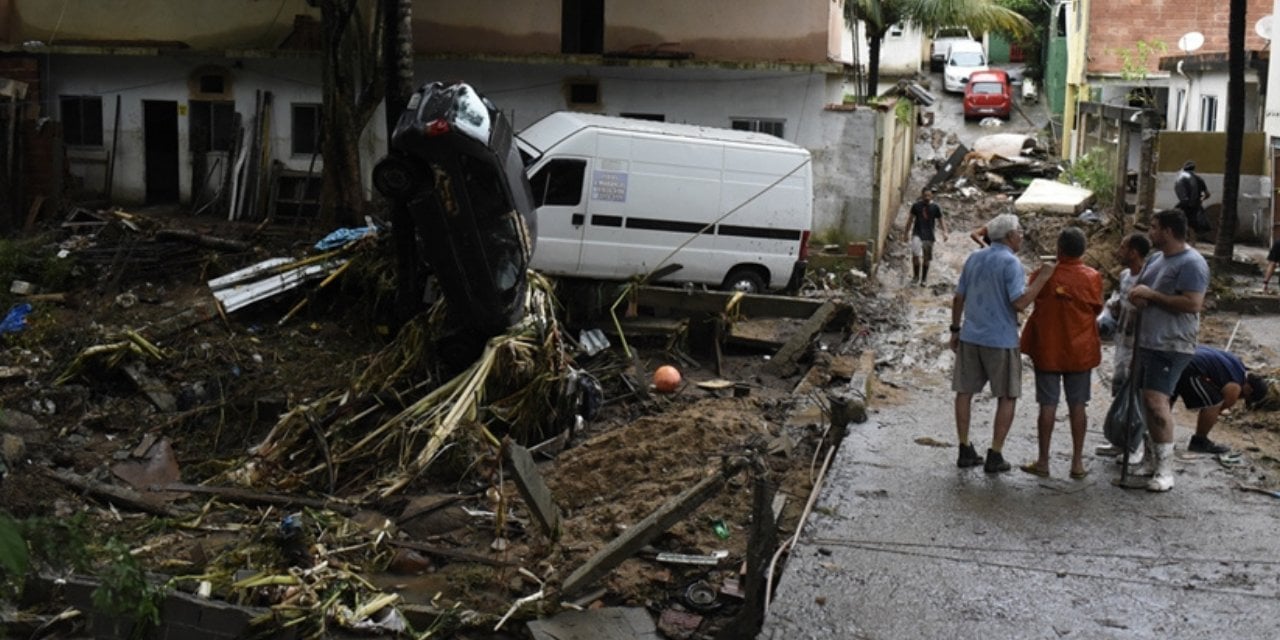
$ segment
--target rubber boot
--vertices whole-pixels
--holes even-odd
[[[1141,459],[1135,461],[1133,455],[1131,454],[1130,474],[1139,477],[1153,477],[1156,471],[1155,446],[1149,435],[1144,433],[1143,439],[1143,443],[1139,450],[1145,452]]]
[[[920,271],[919,283],[921,286],[925,286],[928,274],[929,268],[929,263],[926,262],[922,264]]]
[[[1165,492],[1171,490],[1174,484],[1173,469],[1173,443],[1158,443],[1148,454],[1153,454],[1156,459],[1156,469],[1154,475],[1147,485],[1147,490],[1157,492]]]
[[[921,264],[918,258],[913,258],[912,265],[912,284],[916,284],[920,279]]]

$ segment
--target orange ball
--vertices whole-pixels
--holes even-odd
[[[673,366],[667,365],[663,365],[656,370],[653,376],[653,383],[656,390],[662,393],[670,393],[676,390],[681,381],[681,373]]]

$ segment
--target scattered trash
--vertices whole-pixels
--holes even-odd
[[[28,295],[34,292],[35,287],[32,283],[20,280],[15,280],[11,282],[10,292],[17,295]]]
[[[979,122],[980,126],[990,128],[1003,126],[1004,122],[1002,119],[995,117],[986,117]]]
[[[723,540],[730,538],[730,531],[724,520],[718,518],[712,521],[712,528],[717,537]]]
[[[923,436],[915,439],[914,442],[919,445],[940,448],[949,448],[954,445],[947,442],[942,441],[929,436]]]
[[[138,297],[133,292],[125,292],[116,296],[115,300],[115,304],[121,308],[128,309],[136,305],[138,301]]]
[[[718,566],[721,561],[729,556],[728,550],[719,550],[707,555],[697,555],[668,552],[659,553],[656,557],[657,562],[676,564],[708,566]]]
[[[327,251],[341,247],[371,235],[375,235],[378,230],[375,226],[370,225],[365,227],[355,228],[341,228],[332,232],[316,243],[313,248],[318,251]]]
[[[20,332],[26,328],[26,317],[30,314],[33,309],[29,303],[21,303],[11,307],[3,321],[0,321],[0,335]]]
[[[698,580],[689,585],[685,590],[683,600],[688,607],[696,611],[712,611],[719,608],[721,604],[718,600],[718,593],[712,585],[702,580]]]
[[[579,337],[579,343],[588,356],[593,356],[610,347],[611,345],[608,339],[600,329],[587,329],[581,331]]]
[[[1091,208],[1088,208],[1077,217],[1079,221],[1087,223],[1094,224],[1102,222],[1102,217]]]

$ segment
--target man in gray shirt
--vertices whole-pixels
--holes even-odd
[[[1187,244],[1187,219],[1181,210],[1163,210],[1154,216],[1149,234],[1154,252],[1138,277],[1138,282],[1129,293],[1129,299],[1143,314],[1136,342],[1140,381],[1148,420],[1148,430],[1154,446],[1144,462],[1153,475],[1146,487],[1151,491],[1169,491],[1173,486],[1173,427],[1171,400],[1181,374],[1194,355],[1197,344],[1199,320],[1209,282],[1209,268],[1204,258]]]

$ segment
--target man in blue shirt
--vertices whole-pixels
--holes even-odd
[[[1196,430],[1189,443],[1188,450],[1201,453],[1220,454],[1229,452],[1230,448],[1212,441],[1207,437],[1223,411],[1231,408],[1242,396],[1250,406],[1266,398],[1267,388],[1265,382],[1261,377],[1248,372],[1241,359],[1229,352],[1200,344],[1179,380],[1171,401],[1181,397],[1187,409],[1198,412]]]
[[[1034,281],[1027,285],[1025,271],[1017,255],[1022,243],[1022,231],[1017,216],[1003,213],[987,224],[987,232],[992,245],[971,254],[965,262],[952,303],[950,348],[957,353],[951,386],[955,394],[955,416],[959,447],[958,466],[964,469],[982,464],[986,473],[1007,472],[1012,466],[1004,460],[1001,451],[1011,425],[1021,385],[1021,360],[1017,314],[1031,304],[1055,270],[1055,263],[1044,264]],[[992,443],[984,460],[969,439],[972,397],[988,384],[997,400]]]

